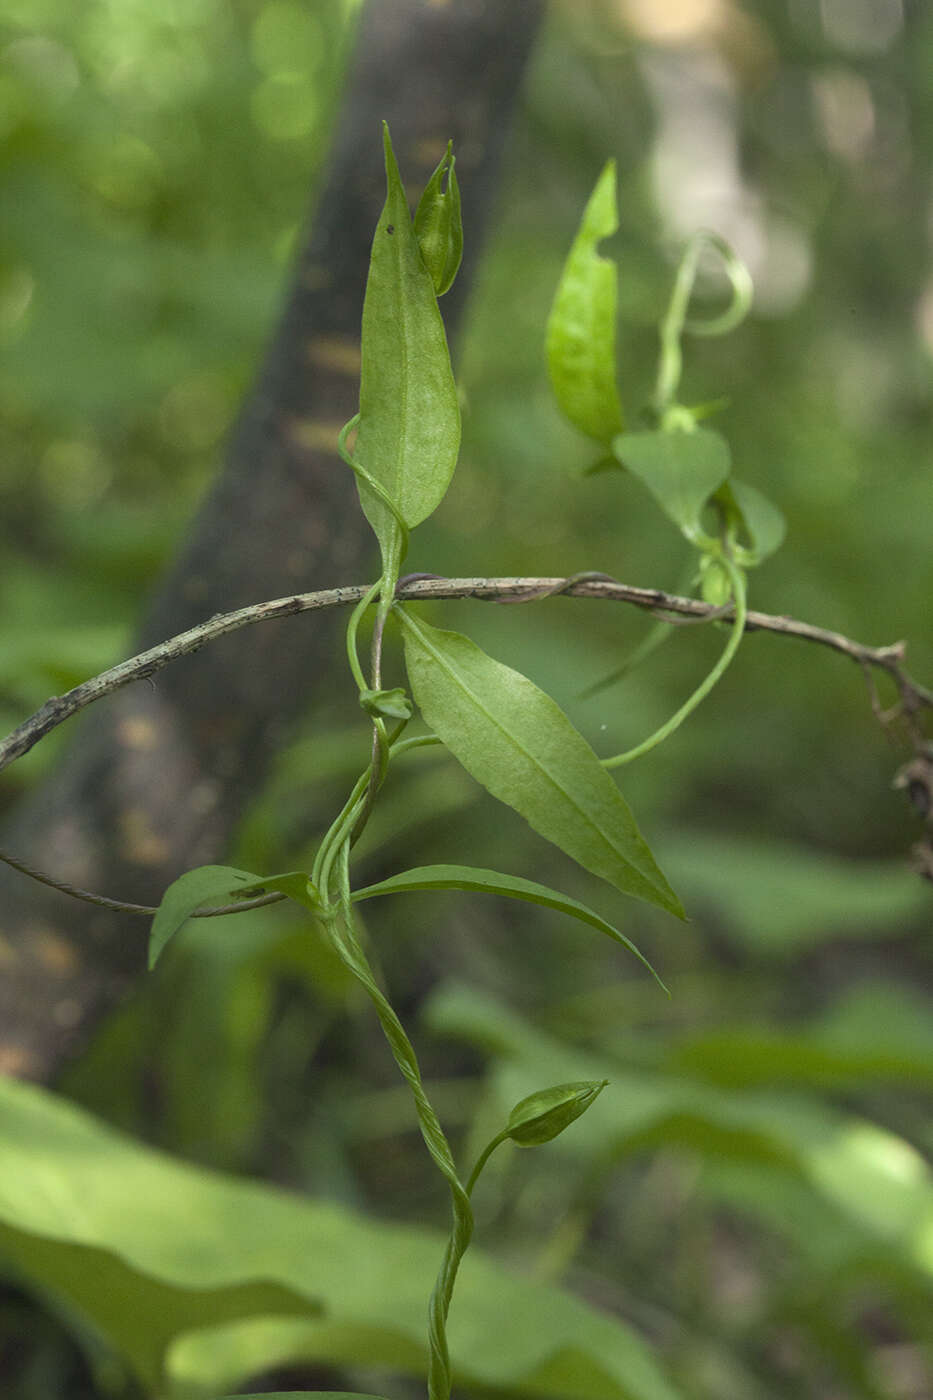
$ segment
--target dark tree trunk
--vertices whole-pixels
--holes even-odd
[[[356,502],[353,476],[334,454],[335,432],[357,409],[359,327],[371,236],[384,195],[380,121],[388,119],[404,177],[422,183],[453,136],[464,199],[466,254],[460,277],[443,305],[449,333],[454,330],[477,258],[508,121],[540,14],[542,0],[372,0],[361,18],[357,45],[311,230],[279,328],[229,446],[223,469],[141,626],[136,651],[218,612],[287,593],[364,580],[375,568],[371,536]],[[192,865],[221,859],[245,803],[261,786],[272,756],[333,665],[338,620],[329,616],[286,619],[225,640],[106,701],[81,723],[67,759],[7,825],[3,844],[34,863],[79,885],[137,902],[156,903],[167,883]],[[145,968],[145,922],[99,910],[50,892],[0,866],[0,1070],[49,1081]]]

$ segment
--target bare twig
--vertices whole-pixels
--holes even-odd
[[[195,652],[208,643],[244,627],[298,613],[346,606],[360,602],[368,585],[354,585],[267,601],[214,617],[46,701],[39,710],[0,741],[0,771],[27,752],[49,732],[77,712],[127,684],[151,676],[182,656]],[[624,602],[657,614],[702,619],[732,615],[699,600],[621,583],[606,576],[586,574],[563,578],[419,578],[399,584],[397,598],[408,601],[457,598],[528,602],[557,594]],[[913,680],[904,668],[905,643],[872,648],[835,632],[785,616],[749,611],[745,630],[764,630],[809,641],[838,651],[859,664],[888,672],[897,688],[901,712],[909,717],[933,705],[933,693]]]
[[[22,859],[0,850],[0,860],[36,881],[86,903],[118,912],[153,917],[158,911],[156,907],[121,901],[86,890],[71,883],[50,876]],[[287,897],[277,891],[251,899],[225,905],[198,909],[190,917],[210,917],[242,912],[282,901]]]
[[[366,595],[368,585],[355,585],[268,601],[216,616],[50,699],[0,742],[0,771],[23,755],[64,720],[126,684],[150,677],[181,656],[195,652],[207,643],[246,626],[302,612],[328,609],[357,603]],[[693,599],[621,583],[602,573],[588,572],[564,578],[444,578],[431,575],[411,575],[399,581],[396,597],[406,601],[470,597],[489,601],[524,603],[559,595],[627,602],[669,622],[727,620],[732,614],[732,606],[718,607]],[[916,752],[925,744],[918,716],[925,708],[933,708],[933,693],[910,678],[904,666],[905,642],[873,648],[835,632],[788,617],[751,611],[747,613],[746,631],[762,630],[813,642],[846,655],[860,666],[867,678],[873,712],[884,726],[897,717],[904,717]],[[52,877],[0,850],[0,859],[28,876],[80,900],[125,913],[152,916],[156,908],[109,899]],[[196,917],[207,917],[243,911],[280,901],[285,896],[274,893],[243,902],[198,910]],[[898,694],[898,705],[884,712],[881,707],[872,675],[878,669],[891,676]]]

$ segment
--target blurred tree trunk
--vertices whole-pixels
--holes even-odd
[[[261,599],[366,579],[376,566],[370,533],[358,508],[352,475],[333,452],[336,430],[357,410],[359,327],[370,242],[384,194],[380,121],[388,118],[403,175],[422,184],[453,136],[464,199],[466,254],[460,277],[443,305],[449,333],[455,329],[477,257],[508,122],[541,11],[541,0],[371,0],[359,20],[358,40],[312,225],[279,327],[227,451],[224,467],[141,625],[134,652],[210,616]],[[129,901],[156,903],[168,882],[193,865],[222,859],[233,829],[295,718],[330,685],[338,617],[293,617],[222,641],[106,701],[82,721],[68,757],[7,825],[2,844],[61,878]],[[0,866],[0,1070],[49,1081],[143,971],[147,930],[145,921],[79,904]]]

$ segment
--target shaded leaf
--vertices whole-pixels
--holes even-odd
[[[521,674],[487,656],[476,644],[460,634],[435,629],[401,609],[406,660],[413,693],[427,723],[465,767],[490,793],[519,812],[533,828],[581,864],[619,889],[684,918],[682,907],[658,867],[613,779],[555,701]]]
[[[694,831],[687,837],[670,836],[665,845],[668,863],[692,903],[701,902],[712,911],[721,935],[740,948],[753,949],[756,957],[789,957],[843,935],[848,939],[873,937],[896,922],[929,918],[929,894],[921,881],[911,880],[899,861],[873,861],[849,859],[776,839],[760,840],[735,835],[723,836]]]
[[[407,524],[412,527],[430,515],[444,497],[456,464],[460,438],[460,419],[457,393],[431,275],[422,259],[388,132],[384,127],[387,198],[374,237],[363,312],[359,426],[353,456],[391,497]],[[360,482],[361,504],[381,544],[384,560],[398,548],[399,525],[384,505]]]
[[[729,516],[733,517],[745,532],[754,558],[746,562],[759,563],[776,551],[783,542],[786,534],[786,522],[782,512],[759,491],[754,487],[733,478],[723,484],[716,493],[715,498]]]
[[[730,450],[724,438],[712,429],[697,427],[691,430],[647,431],[621,434],[614,439],[612,446],[618,461],[649,489],[664,511],[689,540],[695,540],[700,533],[700,519],[704,506],[729,473],[731,460]]]
[[[493,1073],[498,1099],[507,1105],[546,1075],[583,1080],[610,1075],[614,1093],[596,1125],[585,1119],[567,1141],[572,1151],[629,1154],[638,1151],[678,1148],[697,1153],[717,1165],[725,1161],[770,1168],[776,1176],[789,1173],[800,1179],[823,1205],[833,1207],[861,1236],[861,1244],[879,1245],[932,1282],[933,1173],[913,1146],[895,1133],[819,1099],[788,1091],[728,1092],[685,1077],[632,1068],[608,1052],[580,1052],[529,1025],[519,1015],[473,989],[448,987],[433,995],[426,1011],[432,1028],[463,1036],[482,1047],[494,1046],[503,1062]]]
[[[423,1375],[426,1301],[446,1241],[440,1232],[372,1222],[352,1211],[183,1164],[133,1142],[64,1101],[30,1084],[0,1079],[0,1252],[25,1283],[58,1297],[127,1358],[149,1390],[207,1400],[235,1390],[245,1375],[302,1358],[351,1365],[365,1355],[367,1364]],[[577,1400],[581,1367],[598,1393],[634,1400],[674,1400],[674,1394],[638,1337],[621,1323],[558,1290],[515,1277],[475,1249],[464,1263],[450,1335],[453,1366],[464,1387],[530,1390],[557,1400]]]
[[[563,270],[548,321],[546,343],[548,368],[552,386],[561,410],[574,425],[599,442],[608,443],[624,424],[617,386],[616,349],[617,270],[614,262],[597,254],[597,243],[618,229],[615,161],[609,161],[601,174],[586,209]]]
[[[632,942],[612,925],[586,906],[571,897],[529,880],[480,868],[449,865],[434,865],[411,869],[368,887],[355,891],[352,896],[354,902],[385,894],[431,890],[455,889],[492,894],[519,899],[554,909],[572,916],[623,944],[648,968],[663,987],[654,970]]]
[[[260,876],[230,867],[206,865],[187,872],[169,886],[162,898],[157,912],[153,919],[149,942],[149,969],[154,967],[166,945],[196,909],[205,904],[219,904],[228,902],[245,887],[260,881]]]

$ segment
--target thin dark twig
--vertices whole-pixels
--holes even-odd
[[[97,894],[46,874],[22,859],[0,850],[0,860],[36,881],[84,902],[113,911],[151,917],[158,912],[158,906],[148,906],[121,901]],[[195,910],[190,917],[212,917],[242,912],[282,901],[287,897],[279,891],[247,900],[220,906]]]
[[[76,686],[61,696],[52,697],[0,742],[0,771],[25,754],[49,732],[75,713],[131,682],[148,678],[178,658],[196,651],[207,643],[246,626],[307,611],[323,610],[358,603],[367,591],[367,585],[354,585],[268,601],[216,616]],[[406,601],[458,598],[488,599],[503,602],[528,602],[559,595],[626,602],[669,622],[725,620],[733,614],[732,604],[720,608],[695,599],[625,584],[604,573],[588,571],[561,578],[448,578],[423,574],[408,575],[398,581],[396,598]],[[849,656],[870,677],[873,667],[890,675],[898,692],[898,703],[891,711],[882,710],[873,679],[869,690],[873,712],[885,727],[896,717],[904,717],[915,748],[924,741],[917,715],[933,706],[933,692],[912,679],[904,666],[905,642],[872,648],[836,632],[785,616],[748,611],[745,631],[766,631],[815,643]],[[1,851],[0,860],[61,892],[108,909],[151,916],[156,909],[106,898],[51,877]],[[196,911],[196,917],[209,917],[277,903],[285,896],[275,893],[249,901]],[[376,643],[377,667],[381,634]]]

